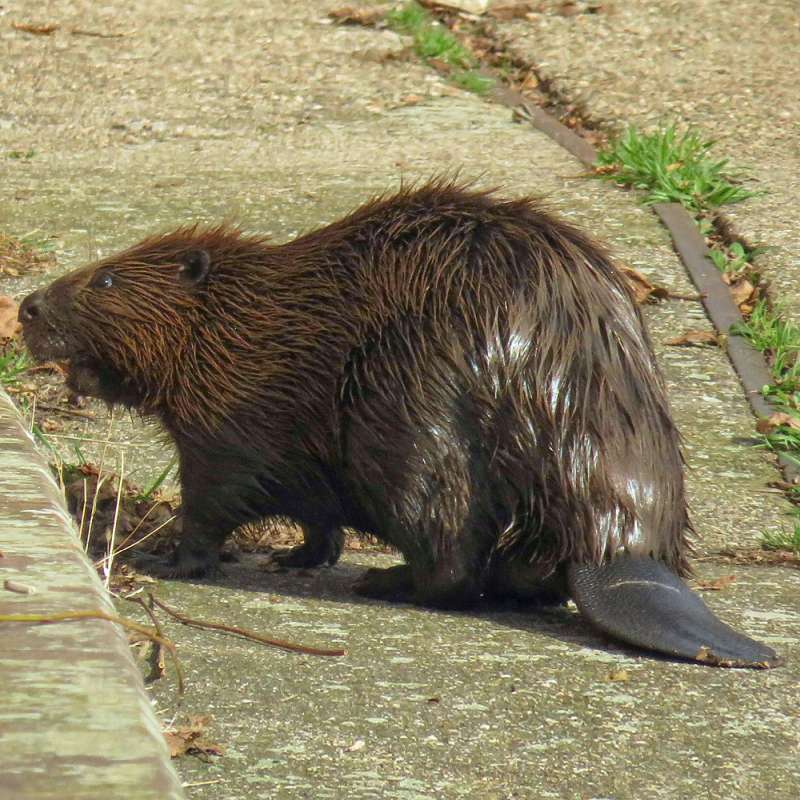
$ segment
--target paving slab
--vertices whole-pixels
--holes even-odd
[[[228,567],[226,579],[216,583],[162,585],[158,595],[194,617],[217,619],[309,645],[345,647],[343,658],[298,656],[210,633],[169,626],[189,675],[188,701],[193,712],[213,715],[209,738],[228,747],[225,757],[208,764],[188,759],[179,766],[187,783],[215,782],[189,790],[191,798],[391,798],[399,800],[534,800],[540,798],[685,798],[794,800],[800,787],[798,700],[798,647],[800,571],[738,569],[735,590],[706,598],[720,615],[794,656],[788,667],[768,672],[722,670],[656,660],[610,645],[592,633],[571,609],[536,613],[521,606],[456,614],[360,600],[352,595],[350,584],[365,566],[389,565],[390,558],[347,555],[342,564],[304,576],[265,573],[252,564]],[[156,689],[165,717],[173,713],[173,688]],[[703,571],[709,577],[721,574],[717,568]]]
[[[571,96],[585,99],[589,113],[617,129],[630,123],[644,128],[671,122],[691,125],[718,144],[712,152],[753,176],[752,188],[766,190],[762,196],[722,209],[748,241],[770,248],[759,263],[790,318],[800,324],[800,249],[793,210],[800,192],[800,37],[800,18],[795,0],[732,0],[722,3],[711,0],[663,0],[601,3],[598,13],[589,13],[589,3],[573,3],[577,14],[564,15],[562,1],[544,0],[528,18],[499,22],[499,32],[510,42],[512,51],[537,65]]]
[[[170,627],[190,676],[185,712],[213,714],[212,733],[229,751],[209,764],[183,759],[178,766],[193,798],[304,797],[491,798],[586,797],[795,797],[800,790],[797,709],[800,698],[800,626],[797,570],[737,567],[735,584],[708,600],[726,619],[786,654],[788,666],[768,673],[718,670],[664,662],[608,647],[568,610],[538,614],[519,608],[448,614],[356,600],[348,586],[370,559],[350,553],[336,568],[299,576],[266,574],[251,560],[230,567],[221,583],[162,583],[160,593],[188,613],[315,644],[346,644],[348,656],[335,660],[289,655],[183,628]],[[0,58],[12,70],[0,73],[7,125],[0,128],[0,151],[36,144],[37,156],[8,166],[0,211],[7,232],[20,234],[37,227],[56,235],[63,269],[174,224],[230,218],[280,241],[337,217],[371,195],[411,180],[454,171],[507,194],[542,194],[554,209],[608,242],[618,258],[685,296],[693,291],[663,227],[628,194],[577,178],[584,168],[546,137],[512,121],[510,111],[453,88],[415,61],[402,60],[403,40],[392,33],[331,26],[323,14],[336,3],[198,0],[185,7],[159,0],[141,8],[110,0],[101,5],[52,0],[45,16],[63,26],[50,37],[33,37],[0,25]],[[698,301],[668,301],[645,311],[686,446],[689,491],[703,557],[730,545],[755,545],[763,532],[788,525],[786,501],[766,487],[776,474],[766,454],[751,445],[752,418],[724,352],[665,346],[665,338],[709,325]],[[69,26],[128,34],[114,40],[71,35]],[[171,717],[174,700],[167,686],[156,688],[161,715]],[[699,561],[697,570],[706,578],[733,571],[712,561]],[[628,681],[607,680],[617,665],[628,671]],[[7,285],[18,296],[28,289],[25,282]]]

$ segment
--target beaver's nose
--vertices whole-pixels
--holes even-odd
[[[21,323],[28,323],[33,321],[41,315],[41,310],[43,303],[43,299],[44,295],[42,290],[37,290],[26,297],[21,304],[19,309],[18,318]]]

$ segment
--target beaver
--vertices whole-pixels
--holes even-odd
[[[602,631],[625,642],[676,657],[720,665],[769,667],[781,662],[773,651],[721,623],[686,585],[692,533],[685,497],[679,435],[669,413],[664,387],[639,311],[605,248],[528,197],[513,200],[447,180],[437,180],[371,201],[339,221],[278,246],[228,225],[182,227],[61,277],[23,300],[19,314],[28,348],[37,359],[67,360],[69,387],[159,419],[178,449],[184,533],[173,555],[148,566],[159,577],[203,576],[217,568],[221,544],[238,525],[270,516],[299,522],[305,541],[278,559],[289,567],[313,567],[338,560],[344,526],[370,533],[400,550],[406,563],[388,570],[367,570],[356,590],[370,597],[457,609],[492,594],[561,603],[571,596],[584,616]]]

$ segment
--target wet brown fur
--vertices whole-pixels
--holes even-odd
[[[627,286],[602,247],[528,198],[509,200],[440,181],[374,200],[343,219],[281,246],[228,227],[178,229],[65,276],[37,296],[37,318],[25,323],[25,334],[34,355],[71,359],[73,386],[157,416],[175,440],[181,459],[185,533],[174,567],[178,574],[201,573],[216,563],[218,547],[235,526],[260,517],[278,515],[298,520],[307,530],[306,564],[336,559],[329,547],[343,525],[367,530],[400,548],[410,566],[417,600],[448,605],[475,598],[509,565],[520,565],[537,580],[549,577],[568,561],[603,561],[622,549],[649,554],[687,575],[688,522],[678,441],[650,344]],[[209,256],[208,274],[196,267],[203,252]],[[100,286],[103,273],[111,274],[112,286]]]

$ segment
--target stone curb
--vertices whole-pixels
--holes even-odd
[[[744,337],[731,333],[731,327],[744,323],[744,319],[733,300],[728,288],[721,279],[719,271],[711,261],[708,248],[693,219],[683,207],[676,203],[660,203],[653,206],[655,212],[670,232],[676,250],[700,294],[703,305],[716,330],[727,338],[726,350],[729,358],[743,386],[748,403],[757,418],[764,419],[779,410],[762,393],[762,388],[773,383],[773,379],[761,354]],[[787,480],[791,482],[800,482],[800,471],[794,461],[786,454],[778,452],[777,457]]]
[[[0,706],[0,800],[84,800],[119,797],[129,800],[178,800],[184,796],[123,630],[107,621],[88,620],[50,625],[0,623],[0,684],[3,688],[3,702]],[[6,392],[0,393],[0,615],[53,613],[93,609],[114,613],[112,602],[81,548],[61,492]]]

